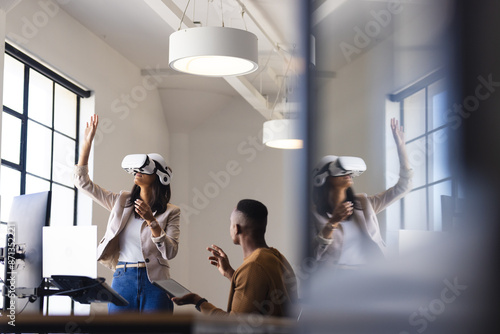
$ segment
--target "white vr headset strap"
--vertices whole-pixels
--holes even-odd
[[[324,184],[326,179],[329,175],[329,171],[327,169],[326,171],[320,174],[315,176],[313,180],[314,185],[315,187],[319,187],[323,185]]]
[[[172,174],[169,168],[167,166],[167,173],[162,172],[162,171],[157,168],[156,169],[156,174],[158,175],[160,182],[164,185],[169,185],[171,181]]]

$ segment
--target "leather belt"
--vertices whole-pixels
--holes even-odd
[[[146,264],[143,262],[140,262],[136,263],[132,263],[120,264],[116,266],[116,269],[125,268],[142,268],[146,267]]]

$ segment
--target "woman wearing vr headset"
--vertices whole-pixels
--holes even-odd
[[[315,224],[315,237],[313,243],[317,260],[327,262],[343,268],[354,268],[358,266],[367,264],[376,259],[385,258],[385,244],[382,238],[376,214],[383,210],[392,203],[401,198],[411,190],[411,179],[413,172],[410,167],[406,152],[403,130],[395,119],[391,119],[391,129],[397,148],[400,164],[400,177],[396,185],[382,192],[372,196],[364,194],[354,194],[352,187],[353,183],[353,177],[361,174],[367,168],[362,158],[327,156],[323,157],[313,171],[313,191],[312,196],[314,208],[313,213]]]
[[[171,194],[170,185],[171,170],[159,154],[146,154],[126,156],[121,165],[128,172],[134,175],[134,185],[131,191],[111,192],[93,183],[88,174],[88,160],[91,147],[98,125],[98,116],[94,115],[87,124],[83,139],[83,145],[75,171],[75,186],[106,209],[111,212],[105,234],[98,247],[98,261],[114,271],[112,287],[130,303],[126,306],[117,306],[108,302],[108,312],[135,311],[145,312],[158,311],[173,312],[173,303],[164,291],[151,283],[169,278],[169,260],[175,257],[178,250],[180,209],[169,202]]]

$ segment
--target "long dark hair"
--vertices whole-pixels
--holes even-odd
[[[329,205],[328,199],[328,195],[330,188],[330,182],[325,182],[322,186],[318,187],[314,187],[312,194],[312,198],[315,208],[316,212],[322,216],[327,217],[327,213],[333,213],[334,208]],[[355,209],[359,209],[359,204],[356,200],[354,190],[350,187],[346,189],[346,198],[344,202],[349,201],[353,203]]]
[[[151,203],[147,203],[150,205],[152,212],[157,212],[158,215],[166,211],[167,207],[171,197],[171,189],[170,184],[164,185],[160,182],[159,177],[155,177],[155,180],[152,185],[153,192],[152,193]],[[135,200],[140,199],[140,192],[141,188],[136,184],[134,184],[128,201],[126,207],[133,206],[135,202]],[[162,172],[166,172],[157,162],[153,160],[155,162],[156,168],[160,169]],[[137,213],[134,214],[138,217]]]

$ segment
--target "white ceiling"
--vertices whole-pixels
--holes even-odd
[[[190,0],[186,10],[187,0],[73,0],[60,5],[65,11],[141,69],[160,72],[161,82],[159,89],[166,116],[172,129],[183,131],[192,129],[235,96],[240,95],[257,101],[250,104],[266,118],[278,95],[280,101],[284,92],[280,88],[284,77],[293,77],[296,73],[287,66],[292,55],[297,52],[300,31],[304,30],[299,21],[300,0]],[[200,21],[194,25],[208,26],[221,26],[223,18],[224,26],[245,29],[257,35],[259,43],[259,70],[252,74],[234,79],[210,78],[180,74],[168,68],[168,37],[180,27],[187,28],[194,21]],[[332,81],[333,73],[347,63],[339,46],[342,41],[353,43],[356,25],[362,27],[372,18],[371,11],[387,8],[387,1],[367,0],[314,0],[313,5],[313,34],[316,39],[316,70]],[[378,40],[385,38],[391,31],[387,29],[377,36]],[[185,10],[185,16],[182,26],[179,16]],[[243,17],[241,3],[247,8]],[[188,98],[196,93],[196,99]]]

